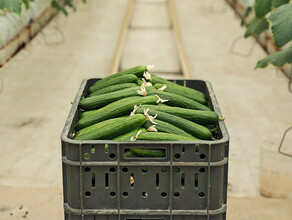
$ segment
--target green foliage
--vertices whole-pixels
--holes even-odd
[[[21,0],[21,2],[25,5],[26,9],[29,9],[30,4],[30,0]]]
[[[272,7],[275,8],[282,6],[281,5],[289,3],[290,0],[272,0]]]
[[[281,5],[289,3],[289,0],[256,0],[255,3],[254,8],[256,17],[259,18],[264,17],[266,15],[274,8],[280,7]]]
[[[71,8],[72,8],[74,12],[76,11],[76,7],[75,6],[72,2],[72,0],[65,0],[65,7],[67,5]]]
[[[16,14],[20,14],[22,5],[23,4],[25,5],[26,9],[29,9],[30,3],[30,2],[34,0],[0,0],[0,10],[5,10],[16,13]],[[74,4],[73,5],[73,0],[65,0],[64,3],[60,3],[60,1],[58,0],[51,0],[51,6],[59,11],[63,12],[66,15],[68,15],[68,10],[67,12],[66,6],[67,6],[73,9],[74,13],[76,10],[76,8]],[[86,0],[82,0],[83,3],[86,3]]]
[[[247,29],[244,36],[246,38],[252,35],[258,35],[271,27],[274,42],[277,47],[280,48],[282,47],[292,40],[292,3],[289,4],[290,0],[256,0],[254,6],[255,18],[247,25]],[[271,55],[257,62],[256,68],[265,68],[270,63],[277,67],[281,67],[288,63],[292,63],[292,49],[291,47]],[[249,7],[245,13],[249,13]]]
[[[246,38],[252,35],[253,34],[257,35],[261,34],[261,33],[269,28],[269,24],[266,18],[265,17],[259,18],[256,17],[247,25],[247,29],[244,36]]]
[[[255,3],[254,8],[255,10],[255,14],[257,18],[261,18],[263,17],[271,11],[272,5],[272,0],[256,0]]]
[[[21,13],[21,9],[22,3],[18,0],[0,0],[0,9],[5,10],[7,10],[15,13],[19,15]]]
[[[286,44],[292,40],[292,2],[291,4],[287,4],[280,6],[282,7],[277,8],[271,12],[270,16],[268,16],[268,19],[271,23],[271,29],[273,34],[273,38],[276,46],[279,48],[283,47]]]
[[[62,5],[59,1],[55,0],[52,0],[51,4],[52,8],[54,8],[58,10],[58,11],[62,11],[67,17],[68,13],[64,6],[65,5]]]
[[[52,0],[51,5],[54,8],[62,12],[67,16],[68,14],[68,12],[66,8],[67,6],[71,8],[75,13],[76,9],[76,8],[74,4],[73,5],[73,0],[65,0],[63,4],[62,4],[57,0]],[[83,3],[86,3],[86,0],[82,0]]]
[[[246,10],[246,11],[241,20],[241,25],[242,27],[245,23],[245,20],[249,15],[252,11],[252,7],[248,7]]]
[[[289,47],[277,53],[270,55],[263,59],[257,62],[256,68],[264,68],[268,66],[268,64],[271,64],[277,67],[281,67],[286,64],[288,63],[292,63],[292,47]]]

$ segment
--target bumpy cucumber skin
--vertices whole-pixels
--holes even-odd
[[[113,92],[124,89],[129,88],[135,87],[138,85],[134,83],[125,83],[123,84],[119,84],[106,87],[102,89],[96,91],[88,95],[88,97],[90,97],[98,95],[105,94]]]
[[[192,135],[177,127],[173,125],[163,121],[155,119],[154,121],[156,122],[155,127],[158,131],[159,132],[163,132],[168,133],[175,134],[192,138],[194,137]],[[150,120],[146,120],[144,127],[148,129],[149,127],[153,126],[153,125]]]
[[[148,96],[144,97],[130,97],[119,100],[99,109],[91,112],[82,118],[78,121],[75,127],[76,131],[102,121],[108,119],[121,116],[124,115],[129,114],[132,112],[134,105],[147,104],[156,104],[157,100],[157,97],[153,96]]]
[[[150,80],[154,85],[159,83],[162,84],[167,84],[171,82],[167,80],[156,75],[151,73],[151,78],[153,79]]]
[[[83,117],[88,117],[89,115],[94,114],[94,112],[97,110],[91,110],[87,111],[84,111],[80,113],[79,118],[80,119],[85,118]]]
[[[143,105],[144,108],[150,108],[154,110],[156,110],[168,113],[172,115],[173,115],[190,120],[196,123],[203,125],[211,125],[217,123],[219,119],[219,117],[217,113],[213,111],[206,111],[189,109],[177,107],[170,106],[158,104],[157,106],[153,105]]]
[[[134,67],[120,72],[113,75],[117,75],[116,74],[122,75],[133,74],[137,76],[138,77],[142,76],[143,75],[146,70],[147,72],[147,66],[143,65],[139,65],[139,66]]]
[[[98,95],[92,97],[88,97],[82,100],[81,100],[79,104],[82,109],[89,110],[97,109],[108,104],[113,102],[127,97],[136,96],[142,96],[140,95],[136,92],[142,88],[139,86],[135,86],[137,87],[129,88],[125,89],[106,94]],[[156,90],[155,87],[154,87],[150,86],[152,87],[147,87],[145,88],[147,92],[152,90]]]
[[[96,85],[96,86],[104,83],[115,78],[125,75],[133,74],[137,76],[138,77],[142,76],[145,71],[147,70],[147,66],[141,65],[139,66],[138,66],[122,71],[109,76],[102,79],[96,82],[94,85]]]
[[[92,125],[88,127],[82,129],[77,132],[76,133],[74,139],[75,139],[81,136],[85,136],[83,135],[96,131],[94,130],[103,129],[101,128],[105,125],[114,125],[115,123],[119,123],[119,122],[124,120],[124,118],[120,117],[118,118],[114,118],[103,121]]]
[[[197,95],[205,98],[205,94],[197,90],[191,88],[185,87],[175,83],[169,81],[154,74],[151,74],[151,78],[152,78],[151,82],[155,85],[156,84],[161,84],[165,85],[164,84],[176,87],[176,88],[180,88],[186,90],[190,90],[188,91],[193,92]]]
[[[106,121],[101,122],[95,125],[95,129],[93,129],[89,132],[74,137],[74,140],[96,140],[100,139],[109,140],[114,138],[124,133],[142,126],[145,122],[146,119],[144,115],[140,114],[136,114],[136,115],[130,117],[130,116],[126,118],[122,118],[122,120],[118,120],[113,124],[112,122],[108,123],[111,119]]]
[[[163,112],[151,109],[149,109],[148,114],[152,116],[157,115],[156,119],[161,120],[167,122],[179,128],[180,128],[189,133],[195,137],[201,139],[208,140],[212,139],[212,135],[211,131],[207,128],[201,125],[197,124],[193,122],[176,116]],[[137,111],[137,113],[143,114],[145,108],[142,105]]]
[[[114,139],[112,140],[121,141],[130,141],[131,137],[135,137],[137,133],[141,130],[142,134],[143,133],[148,131],[144,128],[140,128],[133,130],[129,132],[117,137]]]
[[[159,132],[145,132],[147,133],[143,133],[138,136],[137,140],[141,140],[158,141],[195,141],[199,139],[192,137],[187,137],[174,134]]]
[[[130,151],[134,153],[135,156],[133,157],[164,157],[166,156],[166,152],[165,150],[155,149],[138,148],[131,148]]]
[[[193,89],[191,89],[177,84],[171,83],[166,84],[155,84],[154,86],[158,89],[166,85],[166,87],[163,91],[177,94],[198,102],[202,104],[207,104],[207,99],[206,99],[204,94]]]
[[[190,99],[180,95],[173,93],[166,92],[157,90],[154,90],[149,92],[149,95],[158,95],[160,98],[168,100],[168,101],[163,104],[174,106],[198,110],[211,111],[208,107],[202,104]]]
[[[136,83],[137,81],[137,76],[132,74],[128,74],[130,75],[124,75],[117,77],[114,78],[105,82],[98,84],[96,83],[88,89],[88,93],[92,93],[100,89],[106,88],[106,87],[119,84],[128,83]]]

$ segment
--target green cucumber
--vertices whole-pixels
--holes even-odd
[[[147,104],[156,104],[157,100],[157,96],[152,96],[140,97],[136,96],[138,97],[130,97],[119,100],[97,110],[92,111],[88,114],[80,119],[77,123],[75,129],[78,130],[89,126],[102,121],[108,119],[125,115],[131,113],[133,109],[134,105]]]
[[[79,119],[81,119],[85,117],[87,117],[91,114],[92,114],[97,110],[91,110],[87,111],[82,111],[79,116]]]
[[[167,122],[179,128],[200,139],[208,140],[212,139],[212,135],[211,131],[207,128],[201,125],[195,123],[186,119],[181,118],[167,113],[155,110],[154,110],[150,108],[148,112],[148,114],[152,116],[157,115],[156,119],[161,120]],[[138,108],[137,113],[143,114],[144,112],[145,107],[142,106]]]
[[[138,77],[142,76],[145,71],[147,71],[147,66],[141,65],[119,72],[114,74],[113,74],[100,80],[96,82],[93,86],[98,86],[107,82],[113,79],[121,76],[133,74],[137,76]]]
[[[130,151],[134,153],[135,156],[133,157],[165,157],[166,155],[166,151],[161,149],[154,149],[138,148],[131,148]]]
[[[192,135],[177,127],[173,125],[163,121],[155,119],[154,121],[158,124],[155,124],[155,128],[156,128],[158,132],[162,132],[175,134],[183,136],[192,138],[193,137]],[[148,129],[149,127],[153,126],[152,122],[150,120],[146,120],[146,124],[145,122],[144,127]]]
[[[200,103],[185,97],[174,93],[165,92],[165,91],[154,90],[147,93],[150,95],[158,95],[160,98],[168,100],[169,101],[165,102],[163,103],[165,104],[178,107],[193,109],[198,110],[212,111],[208,107]]]
[[[189,90],[190,94],[192,93],[196,95],[196,96],[200,96],[204,98],[205,98],[205,94],[199,91],[192,88],[187,87],[183,86],[180,85],[169,81],[154,74],[151,74],[151,78],[153,79],[149,80],[155,85],[156,84],[161,84],[165,85],[163,84],[169,85],[174,87],[179,88],[188,92]]]
[[[115,101],[128,97],[135,96],[141,96],[138,94],[138,90],[142,90],[140,86],[136,86],[136,87],[124,89],[119,91],[111,92],[112,93],[103,94],[85,98],[86,99],[82,99],[79,104],[82,109],[89,110],[97,109]],[[155,87],[151,86],[152,87],[145,87],[145,89],[147,92],[152,90],[156,90]]]
[[[113,124],[112,125],[121,121],[123,121],[123,118],[119,117],[120,118],[115,118],[109,119],[104,121],[87,127],[82,129],[77,132],[76,133],[74,137],[74,139],[89,133],[93,132],[98,129],[102,129],[103,125],[104,127],[104,122],[107,125]]]
[[[144,83],[143,80],[139,79],[137,80],[137,84],[140,86]]]
[[[219,121],[219,117],[217,113],[212,111],[206,111],[198,110],[188,109],[177,107],[168,106],[159,104],[157,106],[155,105],[143,105],[143,108],[151,108],[151,109],[160,111],[164,112],[183,118],[190,120],[199,124],[205,125],[209,125],[214,124]]]
[[[82,132],[82,130],[79,131],[74,138],[74,140],[97,140],[101,139],[108,140],[112,139],[124,133],[125,133],[142,126],[145,123],[146,119],[144,115],[140,114],[137,114],[132,116],[128,116],[127,118],[123,117],[118,120],[119,119],[110,119],[93,125],[87,128],[84,129],[88,130],[86,132]]]
[[[147,133],[142,133],[138,136],[137,140],[141,140],[158,141],[194,141],[198,140],[197,138],[193,137],[187,137],[179,135],[166,133],[160,132],[145,132]],[[131,150],[133,150],[132,148]]]
[[[171,82],[154,74],[151,73],[151,75],[150,73],[151,77],[150,82],[154,84],[154,85],[159,83],[160,84],[166,84],[171,83]]]
[[[162,106],[166,106],[171,107],[163,103],[160,103],[157,105]]]
[[[162,88],[165,84],[166,86],[166,87],[163,91],[177,94],[185,97],[196,101],[202,104],[207,104],[207,99],[206,99],[204,94],[196,90],[186,87],[174,83],[160,84],[159,83],[154,85],[157,89]]]
[[[135,137],[140,130],[141,130],[142,134],[143,132],[147,132],[148,131],[144,128],[139,128],[134,130],[133,130],[127,133],[117,137],[114,139],[112,140],[121,141],[130,141],[131,137],[132,137],[136,138]]]
[[[125,157],[123,158],[135,158],[138,156],[132,151],[128,151],[124,152],[123,156]]]
[[[90,87],[89,86],[88,93],[92,93],[103,88],[107,88],[106,87],[118,84],[131,83],[136,83],[137,81],[137,76],[135,75],[130,74],[128,75],[124,75],[111,79],[99,84],[96,83]]]
[[[124,89],[128,88],[135,87],[138,85],[134,83],[125,83],[123,84],[119,84],[106,87],[102,89],[96,91],[88,95],[88,97],[90,97],[103,94],[109,93]]]

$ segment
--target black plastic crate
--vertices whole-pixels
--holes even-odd
[[[220,120],[217,141],[211,141],[151,142],[147,141],[131,142],[121,142],[104,140],[78,141],[72,140],[75,125],[78,120],[79,114],[78,105],[82,97],[86,96],[87,89],[99,79],[83,80],[66,122],[62,135],[63,186],[65,218],[70,220],[119,219],[129,220],[138,219],[167,220],[221,220],[226,219],[226,210],[229,136],[224,122]],[[209,82],[194,80],[175,80],[176,83],[196,89],[206,94],[209,100],[209,106],[222,117],[214,92]],[[166,156],[162,158],[124,158],[124,151],[130,148],[158,148],[166,150]]]

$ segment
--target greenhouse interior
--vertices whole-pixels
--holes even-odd
[[[287,0],[63,0],[0,0],[0,129],[0,219],[59,220],[286,220],[292,220],[292,1]]]

